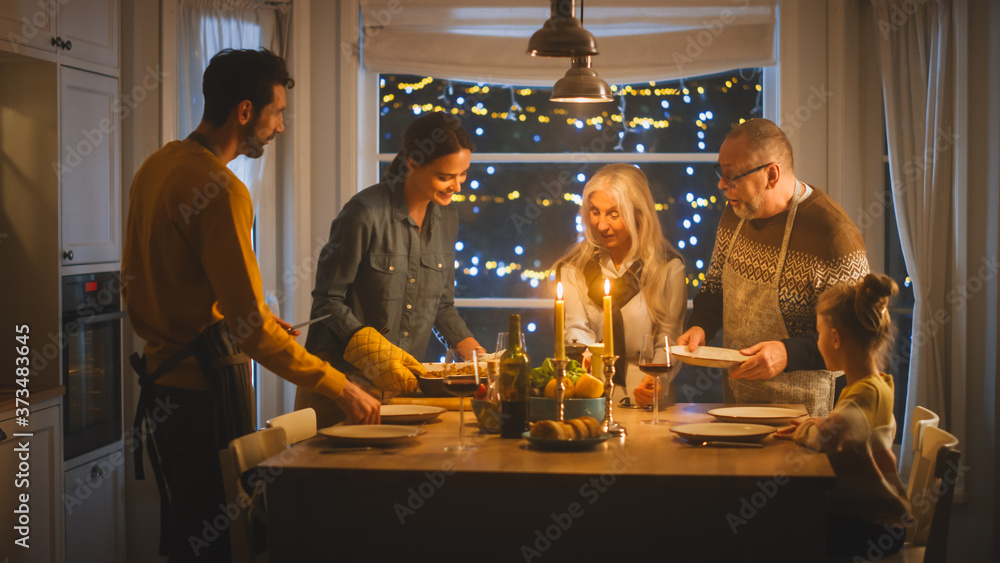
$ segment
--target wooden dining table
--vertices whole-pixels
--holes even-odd
[[[586,451],[548,451],[521,439],[505,439],[476,432],[475,418],[466,413],[466,439],[478,447],[462,453],[445,452],[445,446],[458,442],[458,413],[450,411],[421,427],[421,434],[402,448],[342,451],[322,434],[294,445],[257,468],[266,480],[268,550],[271,561],[388,561],[401,556],[413,561],[562,561],[645,556],[651,561],[821,561],[825,548],[827,495],[834,485],[834,472],[826,456],[770,436],[762,440],[763,447],[696,447],[680,440],[670,427],[714,421],[706,412],[723,404],[676,404],[659,412],[671,425],[644,424],[653,414],[646,410],[616,409],[616,418],[627,430],[627,437],[610,439]]]

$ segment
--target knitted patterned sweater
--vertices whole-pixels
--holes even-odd
[[[828,287],[841,282],[859,282],[870,270],[861,234],[843,209],[825,193],[812,187],[800,202],[795,217],[784,267],[779,282],[779,306],[790,338],[782,340],[788,353],[787,371],[810,369],[825,369],[823,359],[818,350],[815,308],[820,294]],[[746,220],[734,243],[733,237],[740,220],[727,204],[719,223],[714,250],[702,289],[694,300],[693,312],[687,326],[702,326],[709,341],[723,326],[723,257],[740,277],[763,282],[773,282],[787,218],[788,210],[768,218]]]

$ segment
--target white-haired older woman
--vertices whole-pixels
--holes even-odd
[[[638,367],[641,342],[644,334],[667,333],[674,339],[682,333],[687,301],[683,258],[664,237],[645,174],[632,164],[609,164],[594,175],[584,188],[580,213],[585,225],[584,240],[573,246],[557,265],[559,279],[563,282],[566,305],[566,341],[591,345],[603,337],[604,279],[610,279],[612,284],[614,350],[620,357],[616,371],[616,383],[635,393],[636,400],[641,406],[652,403],[652,378],[645,380]],[[674,394],[672,385],[664,385],[662,395],[672,402]]]

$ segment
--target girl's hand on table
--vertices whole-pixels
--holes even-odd
[[[774,433],[775,438],[782,439],[786,439],[791,440],[796,430],[797,430],[803,419],[794,419],[790,421],[790,425],[785,427],[780,428]]]

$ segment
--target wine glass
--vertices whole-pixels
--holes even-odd
[[[445,446],[445,451],[460,452],[477,448],[475,444],[464,444],[464,411],[465,397],[471,396],[479,387],[479,369],[474,369],[472,373],[461,373],[465,370],[456,365],[462,360],[456,349],[448,349],[446,353],[443,382],[445,391],[452,395],[460,398],[459,442],[455,445]],[[474,357],[474,366],[478,363]]]
[[[644,335],[640,353],[639,368],[642,372],[654,378],[653,409],[653,419],[641,421],[651,424],[666,424],[671,421],[658,419],[659,376],[669,371],[673,366],[670,351],[670,340],[667,334],[660,333],[658,334],[648,334]]]
[[[495,351],[495,357],[498,361],[503,353],[508,348],[509,338],[509,332],[505,331],[498,333],[496,350]],[[519,333],[520,339],[520,345],[522,349],[526,349],[525,343],[524,332]]]

